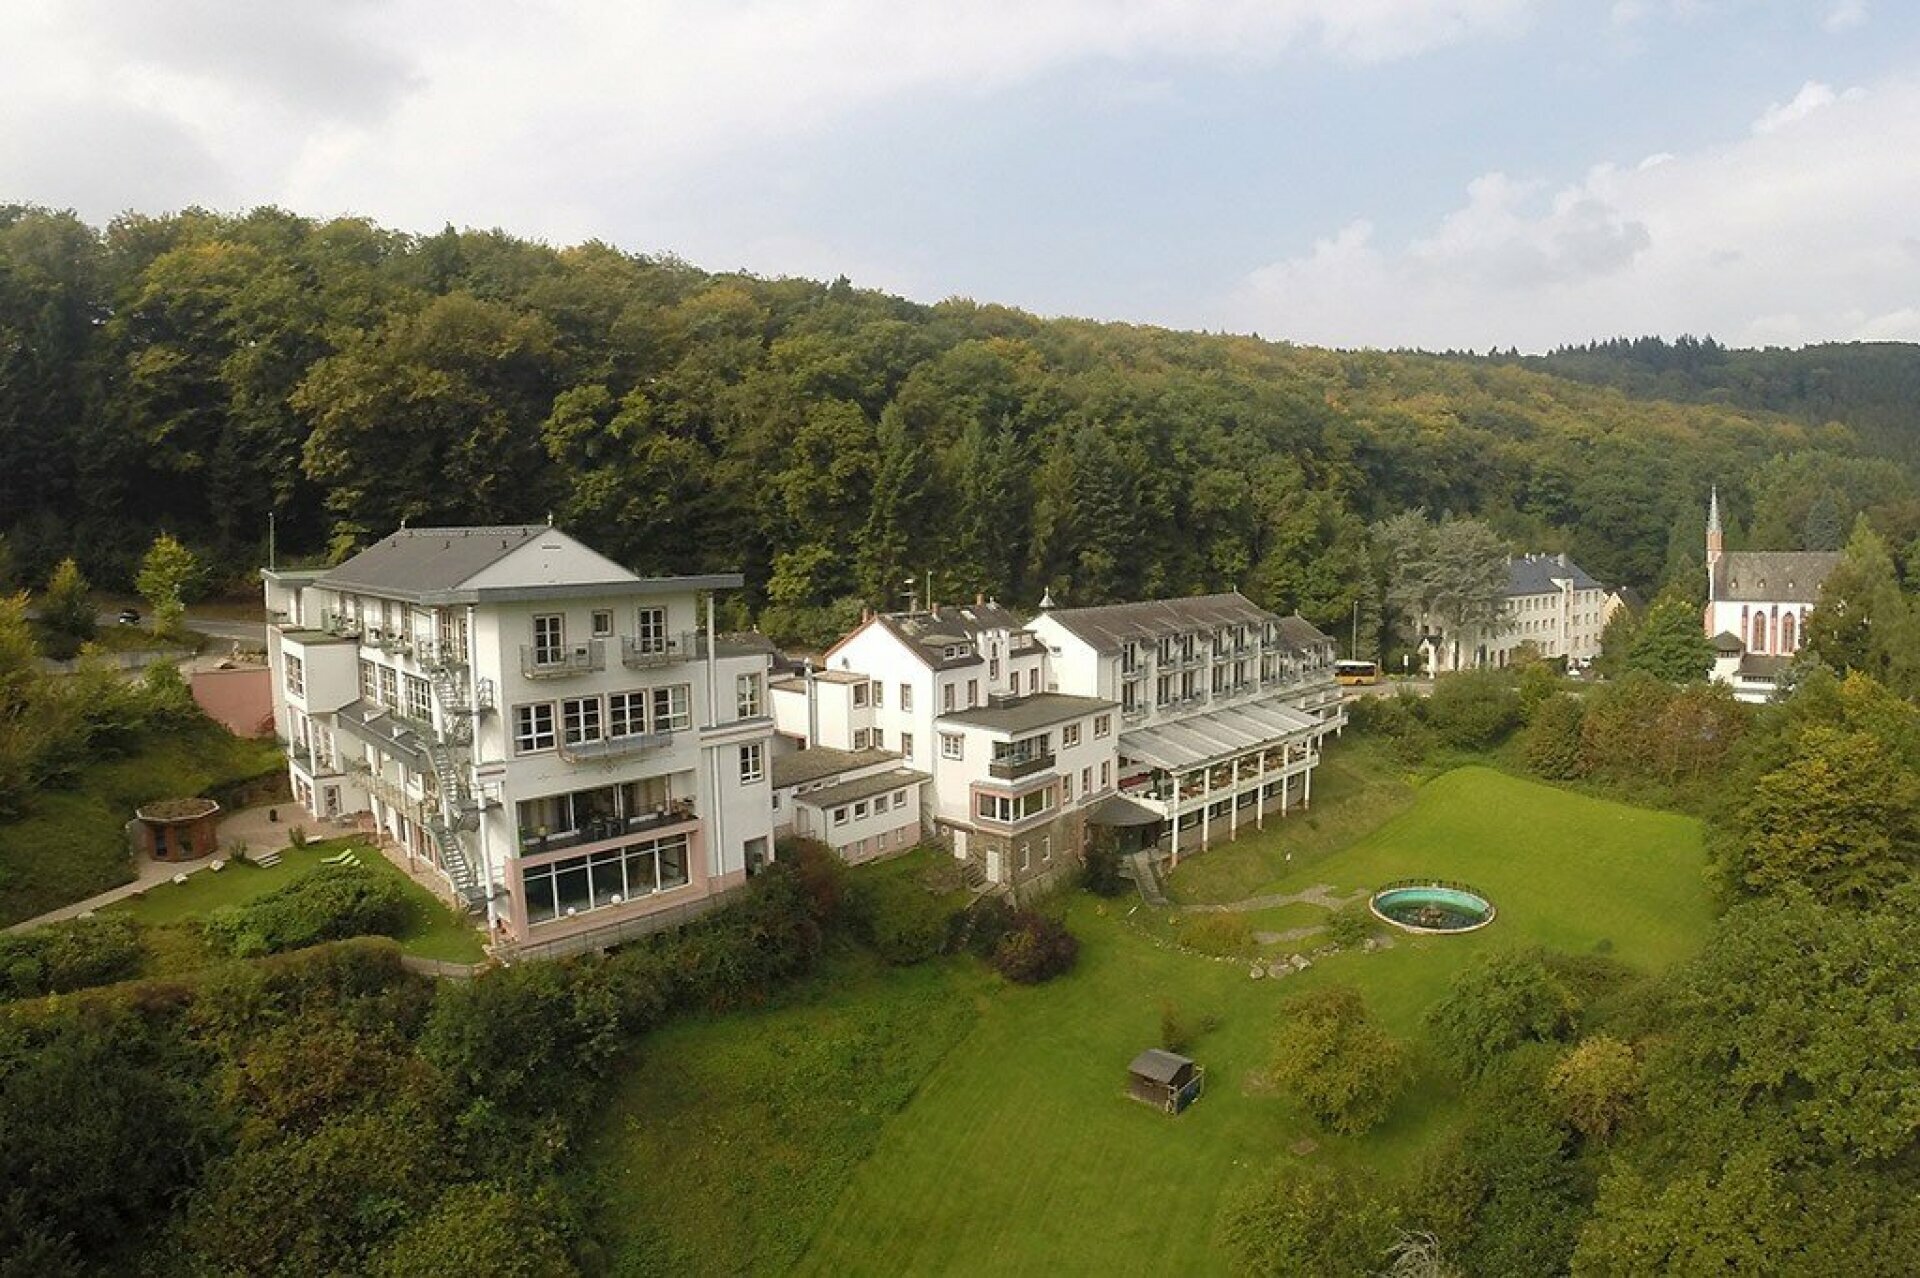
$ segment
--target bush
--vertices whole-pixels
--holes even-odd
[[[1583,775],[1582,730],[1584,708],[1578,699],[1560,693],[1543,701],[1535,707],[1521,741],[1523,761],[1528,770],[1548,780],[1571,780]]]
[[[1128,885],[1121,873],[1121,857],[1117,847],[1116,835],[1112,830],[1102,828],[1096,830],[1083,855],[1081,886],[1094,895],[1109,898],[1118,896],[1126,891]]]
[[[1042,983],[1070,970],[1077,958],[1078,941],[1060,921],[1030,910],[1015,912],[1013,928],[1001,940],[993,952],[992,965],[1008,980],[1026,984]]]
[[[776,842],[776,864],[787,869],[814,919],[823,927],[829,927],[840,921],[849,887],[849,866],[823,841],[787,835]]]
[[[1016,912],[1004,897],[983,895],[953,916],[952,948],[965,950],[984,961],[989,960],[1002,939],[1016,926]]]
[[[1404,1048],[1374,1025],[1360,992],[1345,986],[1329,986],[1291,1000],[1285,1010],[1285,1022],[1277,1039],[1271,1078],[1294,1094],[1313,1121],[1325,1130],[1353,1136],[1364,1132],[1383,1120],[1407,1079]]]
[[[1521,712],[1519,694],[1511,681],[1498,671],[1467,671],[1440,677],[1425,707],[1425,717],[1443,743],[1460,750],[1482,750],[1498,744],[1519,725]]]
[[[897,875],[870,875],[856,879],[848,896],[848,911],[855,933],[889,963],[903,966],[922,962],[940,953],[947,939],[948,914],[937,899],[916,882]]]
[[[1326,928],[1327,938],[1344,949],[1350,949],[1363,944],[1373,931],[1374,919],[1365,901],[1355,901],[1330,915]]]
[[[1161,1003],[1160,1041],[1164,1050],[1184,1054],[1204,1035],[1218,1028],[1221,1020],[1213,1014],[1206,1014],[1196,1017],[1190,1015],[1170,998]]]
[[[1352,1275],[1373,1273],[1385,1253],[1393,1216],[1369,1184],[1348,1174],[1310,1165],[1289,1165],[1249,1185],[1230,1201],[1223,1224],[1223,1238],[1234,1273],[1245,1275]]]
[[[363,935],[397,936],[413,920],[414,906],[403,885],[393,876],[356,865],[318,867],[285,886],[245,904],[217,910],[203,927],[212,943],[237,957],[253,957]]]
[[[1426,1018],[1442,1055],[1462,1074],[1471,1078],[1482,1074],[1503,1055],[1528,1042],[1554,1042],[1568,1037],[1574,1029],[1578,1002],[1540,952],[1510,952],[1487,955],[1456,977],[1447,995],[1431,1008]]]
[[[125,916],[109,915],[88,919],[57,923],[16,935],[0,934],[0,999],[29,998],[105,984],[137,975],[146,953],[139,926]]]

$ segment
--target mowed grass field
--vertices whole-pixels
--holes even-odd
[[[901,972],[872,971],[778,1010],[689,1023],[653,1039],[631,1073],[595,1152],[608,1223],[632,1245],[615,1259],[617,1273],[797,1270],[812,1274],[1215,1273],[1225,1268],[1214,1238],[1223,1206],[1239,1186],[1287,1157],[1367,1164],[1396,1177],[1450,1128],[1451,1084],[1425,1060],[1421,1016],[1463,966],[1488,949],[1543,944],[1580,953],[1599,949],[1652,972],[1694,951],[1710,922],[1700,827],[1690,819],[1591,799],[1482,768],[1463,768],[1416,788],[1408,805],[1347,848],[1318,855],[1260,890],[1294,891],[1320,882],[1352,890],[1425,873],[1473,882],[1498,904],[1495,926],[1463,937],[1397,937],[1391,950],[1339,954],[1288,980],[1250,980],[1245,962],[1211,960],[1172,948],[1140,924],[1133,902],[1073,898],[1068,916],[1084,947],[1071,975],[1039,988],[1011,987],[967,959]],[[1277,1022],[1287,998],[1324,981],[1356,985],[1386,1028],[1413,1044],[1416,1077],[1387,1123],[1361,1139],[1322,1136],[1262,1080]],[[1140,1048],[1158,1045],[1161,1007],[1170,1000],[1190,1019],[1217,1019],[1191,1050],[1209,1071],[1207,1097],[1174,1119],[1125,1098],[1124,1066]],[[745,1251],[726,1234],[759,1232],[759,1212],[773,1213],[772,1241]]]

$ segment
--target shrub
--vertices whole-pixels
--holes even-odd
[[[1507,677],[1496,671],[1467,671],[1440,677],[1425,708],[1425,717],[1443,743],[1459,750],[1479,750],[1489,748],[1504,739],[1521,722],[1519,693]]]
[[[1176,936],[1180,944],[1201,953],[1219,957],[1239,957],[1248,954],[1253,946],[1252,925],[1245,915],[1221,912],[1192,915],[1183,919],[1177,927]]]
[[[848,866],[825,842],[787,835],[776,842],[776,863],[792,874],[793,880],[811,915],[823,927],[831,926],[841,918],[849,886]]]
[[[295,824],[289,828],[289,844],[296,849],[304,849],[308,843],[308,836],[303,826]]]
[[[109,983],[136,975],[146,954],[139,926],[125,916],[109,915],[53,924],[17,935],[0,934],[0,999],[17,999],[70,991]]]
[[[1230,1201],[1223,1224],[1223,1238],[1234,1273],[1246,1275],[1345,1275],[1373,1273],[1384,1253],[1393,1216],[1368,1183],[1351,1175],[1312,1165],[1288,1165],[1247,1186]]]
[[[1183,1054],[1201,1037],[1219,1027],[1220,1019],[1216,1015],[1206,1014],[1196,1017],[1190,1015],[1170,998],[1161,1003],[1161,1046],[1166,1050]]]
[[[1552,780],[1571,780],[1583,775],[1582,732],[1584,708],[1578,699],[1562,694],[1547,698],[1536,706],[1522,737],[1522,755],[1525,766],[1536,775]]]
[[[1481,1075],[1504,1054],[1527,1042],[1550,1042],[1566,1038],[1574,1028],[1577,1000],[1540,952],[1522,952],[1488,954],[1455,978],[1447,995],[1432,1007],[1426,1017],[1442,1055],[1462,1074],[1471,1077]]]
[[[1078,941],[1060,921],[1030,910],[1020,910],[1015,913],[1013,927],[1001,940],[993,952],[992,963],[1002,976],[1017,983],[1034,984],[1047,981],[1070,970],[1077,958]]]
[[[1124,893],[1128,885],[1121,873],[1121,860],[1115,834],[1112,830],[1102,828],[1096,830],[1083,855],[1081,887],[1098,896],[1112,898]]]
[[[1015,927],[1016,911],[1004,898],[999,896],[982,896],[954,915],[953,948],[961,948],[983,960],[989,960],[1001,941]]]
[[[1365,901],[1356,901],[1331,914],[1325,930],[1329,939],[1340,947],[1349,949],[1363,944],[1373,930],[1374,919]]]
[[[414,905],[402,884],[393,876],[359,866],[324,866],[306,873],[285,886],[245,904],[217,910],[204,925],[207,938],[227,952],[240,957],[253,957],[361,935],[398,935],[413,919]]]
[[[1602,1034],[1582,1040],[1557,1063],[1547,1078],[1547,1090],[1560,1103],[1567,1122],[1589,1140],[1603,1141],[1615,1131],[1633,1111],[1640,1087],[1640,1066],[1632,1045]]]
[[[1294,1094],[1313,1121],[1325,1130],[1351,1135],[1364,1133],[1384,1118],[1407,1079],[1404,1048],[1374,1025],[1360,992],[1345,986],[1330,986],[1299,997],[1287,1004],[1284,1025],[1277,1039],[1271,1078]]]
[[[849,914],[855,933],[891,965],[911,965],[938,955],[946,942],[948,914],[937,899],[914,881],[895,875],[870,875],[856,879],[848,898]]]

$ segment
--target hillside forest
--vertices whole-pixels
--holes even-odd
[[[1570,357],[1541,361],[1324,351],[1259,340],[1036,316],[959,298],[926,306],[849,284],[719,274],[594,243],[561,249],[484,230],[414,236],[355,219],[315,221],[283,212],[130,214],[97,229],[64,212],[0,205],[0,525],[14,586],[38,588],[69,553],[99,586],[125,586],[157,531],[180,536],[220,586],[242,588],[267,555],[271,511],[281,563],[334,559],[405,522],[424,524],[553,520],[641,572],[745,571],[749,588],[731,620],[790,637],[832,632],[851,609],[898,604],[910,575],[939,597],[1083,603],[1237,587],[1264,604],[1359,634],[1363,652],[1384,633],[1381,521],[1410,510],[1483,519],[1515,548],[1568,552],[1611,586],[1697,582],[1706,489],[1717,482],[1730,518],[1729,545],[1837,545],[1865,513],[1909,574],[1920,514],[1904,420],[1874,396],[1900,383],[1867,378],[1827,400],[1850,411],[1871,401],[1866,430],[1825,420],[1816,401],[1720,394],[1674,377],[1603,376]]]

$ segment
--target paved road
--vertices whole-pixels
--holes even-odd
[[[1365,697],[1393,696],[1404,689],[1418,696],[1430,696],[1433,690],[1433,681],[1429,679],[1411,679],[1384,682],[1379,684],[1350,686],[1345,689],[1345,698],[1350,701]]]
[[[266,627],[265,622],[200,616],[190,610],[183,620],[187,628],[204,634],[217,641],[240,642],[249,646],[264,648],[266,641]],[[103,630],[118,625],[118,609],[101,610],[97,617],[97,623]],[[147,620],[143,609],[143,623]]]

